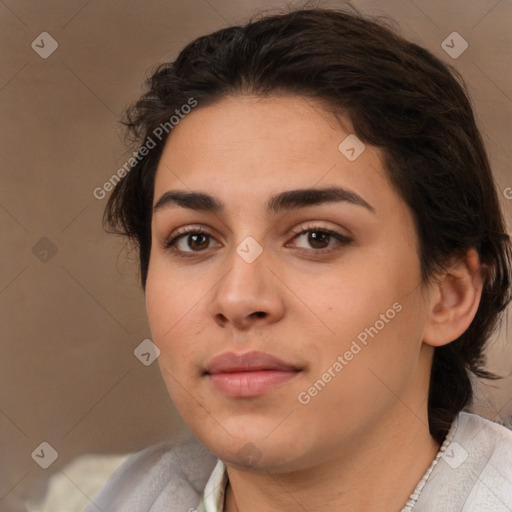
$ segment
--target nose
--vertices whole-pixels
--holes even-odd
[[[282,286],[270,267],[270,262],[264,251],[253,262],[248,262],[235,251],[230,259],[226,261],[225,271],[214,289],[213,295],[209,306],[210,312],[215,322],[221,327],[226,328],[230,327],[241,330],[247,330],[252,327],[277,322],[284,315],[284,306],[282,292]]]

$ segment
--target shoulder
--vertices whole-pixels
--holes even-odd
[[[460,442],[462,446],[467,445],[470,452],[474,457],[476,461],[475,467],[471,475],[474,479],[475,483],[468,497],[468,506],[463,510],[483,512],[487,510],[495,512],[504,511],[508,512],[512,510],[512,430],[494,421],[479,416],[475,414],[462,412],[459,416]]]
[[[429,510],[434,504],[440,512],[510,512],[512,508],[512,431],[501,424],[473,413],[461,412],[457,417],[450,432],[451,436],[444,445],[444,452],[423,490],[418,512]]]
[[[497,466],[506,470],[506,475],[512,475],[512,430],[497,422],[480,416],[474,413],[462,412],[458,415],[457,429],[454,436],[454,440],[460,442],[462,446],[466,445],[478,459],[482,466]],[[509,487],[512,486],[512,480],[510,480]]]
[[[461,411],[457,418],[457,429],[461,435],[468,430],[481,429],[493,433],[493,438],[497,433],[499,438],[503,438],[507,440],[512,439],[512,430],[496,420],[492,420],[481,416],[475,413],[465,411]]]
[[[85,512],[97,512],[107,510],[111,512],[139,512],[143,510],[149,512],[171,512],[175,510],[182,512],[195,507],[200,501],[204,487],[218,459],[192,436],[184,440],[160,443],[144,449],[130,456],[109,479],[88,507]]]

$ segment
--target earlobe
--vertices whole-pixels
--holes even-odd
[[[446,270],[439,277],[431,290],[431,306],[429,318],[425,329],[423,339],[426,344],[433,346],[442,346],[458,338],[470,325],[477,312],[481,297],[483,282],[480,259],[476,250],[470,249],[464,258],[459,258]]]

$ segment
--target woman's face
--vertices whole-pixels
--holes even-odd
[[[428,290],[422,286],[415,230],[411,211],[387,181],[380,151],[353,138],[347,118],[342,129],[317,103],[298,96],[274,96],[264,99],[239,95],[194,110],[176,126],[169,137],[156,173],[151,254],[146,287],[146,307],[154,343],[160,348],[159,363],[166,386],[179,412],[198,439],[227,464],[264,469],[296,470],[346,453],[377,426],[384,434],[399,431],[414,415],[426,421],[426,405],[432,349],[421,341],[428,316]],[[191,192],[209,196],[194,199]]]

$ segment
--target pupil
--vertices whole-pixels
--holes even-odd
[[[204,245],[204,241],[206,241],[206,236],[202,234],[194,234],[196,235],[192,235],[191,237],[193,240],[192,244],[196,245],[195,249],[197,247],[198,249],[197,245]],[[202,237],[203,239],[203,244],[195,244],[199,236],[199,238]],[[189,243],[189,247],[193,249],[194,249],[194,247]],[[203,248],[204,247],[198,247],[201,248]],[[206,244],[207,246],[207,243]]]
[[[316,248],[319,248],[314,245],[320,243],[321,247],[325,246],[325,239],[329,237],[329,235],[325,233],[312,232],[311,234],[310,232],[310,244]],[[323,240],[323,245],[322,243]]]

